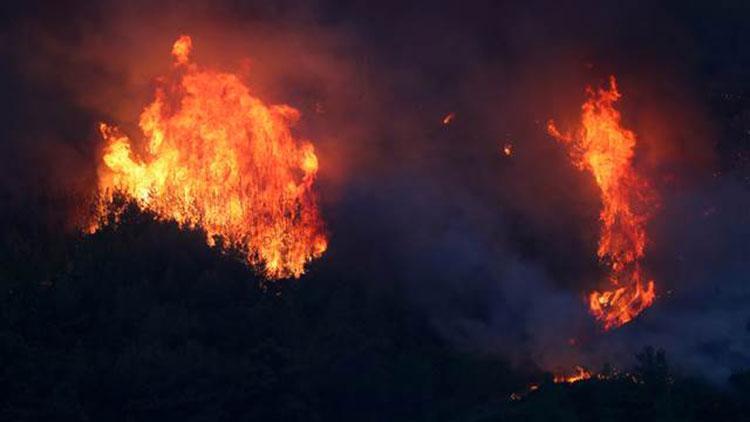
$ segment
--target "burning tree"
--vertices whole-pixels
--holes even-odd
[[[646,280],[641,267],[647,241],[646,225],[657,202],[656,196],[646,180],[633,169],[632,162],[637,139],[635,133],[622,127],[620,113],[613,105],[621,96],[617,88],[616,79],[611,76],[609,89],[587,89],[588,99],[582,106],[581,126],[573,133],[562,134],[551,120],[548,125],[548,133],[566,146],[573,163],[578,169],[589,171],[594,177],[600,191],[603,207],[600,213],[601,229],[597,252],[600,261],[609,267],[608,287],[601,291],[591,292],[588,300],[591,313],[602,323],[605,330],[621,326],[628,322],[653,303],[655,297],[653,280]]]
[[[177,221],[181,226],[200,227],[206,231],[208,244],[214,244],[219,238],[223,244],[243,250],[249,263],[260,268],[267,278],[300,277],[308,260],[321,256],[328,246],[312,187],[319,165],[312,143],[295,139],[289,127],[299,118],[299,111],[287,105],[268,105],[254,96],[237,75],[202,68],[189,60],[193,40],[184,34],[173,45],[175,76],[156,91],[155,98],[141,113],[139,125],[144,135],[143,143],[135,143],[116,127],[101,122],[100,131],[105,143],[99,174],[100,203],[90,231],[97,231],[113,201],[113,193],[120,192],[161,219]]]

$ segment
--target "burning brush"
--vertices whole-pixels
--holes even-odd
[[[653,303],[655,297],[653,280],[646,280],[640,265],[648,241],[645,227],[658,200],[648,183],[634,170],[632,163],[637,135],[621,126],[621,115],[614,105],[621,95],[618,91],[615,78],[611,76],[609,89],[587,89],[588,99],[583,105],[581,126],[572,134],[562,134],[551,120],[548,125],[548,133],[566,146],[573,163],[578,169],[588,171],[593,175],[600,190],[603,207],[600,213],[601,229],[597,253],[600,260],[609,268],[608,285],[604,290],[589,293],[589,307],[591,312],[602,324],[605,330],[621,326],[630,321]]]
[[[219,237],[224,245],[235,247],[244,252],[249,263],[259,268],[267,278],[300,277],[307,262],[322,255],[328,246],[313,187],[319,163],[312,143],[295,139],[289,127],[299,118],[299,111],[287,105],[268,105],[254,96],[237,75],[202,68],[189,60],[193,42],[189,36],[181,36],[173,45],[174,77],[157,90],[154,101],[145,108],[140,117],[139,125],[144,135],[143,142],[135,143],[116,127],[101,122],[100,131],[105,143],[99,171],[99,205],[97,215],[90,228],[92,232],[99,228],[111,206],[114,193],[120,192],[143,208],[154,212],[160,219],[171,220],[188,227],[200,227],[206,231],[208,244],[214,244]]]

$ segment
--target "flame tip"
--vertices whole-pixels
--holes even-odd
[[[171,53],[174,57],[176,61],[175,65],[186,65],[189,61],[189,56],[191,52],[192,48],[192,38],[188,35],[183,34],[179,36],[177,40],[173,44]]]

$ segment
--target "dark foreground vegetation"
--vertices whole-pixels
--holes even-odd
[[[118,230],[107,228],[92,236],[60,235],[59,226],[39,224],[30,205],[21,212],[3,211],[0,266],[0,420],[110,421],[125,420],[235,421],[242,420],[309,420],[612,421],[702,421],[747,419],[750,411],[750,375],[737,373],[726,387],[715,387],[671,373],[664,355],[649,349],[639,356],[640,365],[630,375],[567,385],[553,384],[549,375],[513,369],[497,356],[481,356],[459,351],[440,340],[426,319],[403,299],[398,286],[385,280],[347,279],[345,272],[326,269],[325,261],[315,264],[303,281],[262,283],[237,258],[206,247],[201,233],[179,230],[174,224],[156,223],[147,215],[131,210],[125,214]],[[512,392],[525,392],[530,382],[541,383],[538,390],[510,399]]]

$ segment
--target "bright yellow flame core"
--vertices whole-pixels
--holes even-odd
[[[655,297],[653,280],[645,283],[640,263],[644,256],[647,239],[645,227],[657,200],[649,184],[635,172],[632,166],[636,137],[633,132],[622,127],[620,113],[612,106],[620,97],[615,78],[611,76],[609,89],[587,90],[589,98],[582,107],[582,123],[575,135],[561,134],[550,120],[547,132],[568,147],[572,161],[579,169],[591,172],[600,190],[603,204],[600,216],[602,226],[597,253],[598,257],[610,267],[609,282],[611,288],[602,292],[594,291],[589,296],[589,308],[593,315],[608,329],[620,326],[628,322],[653,303]]]
[[[246,86],[233,74],[200,69],[191,63],[172,85],[158,89],[154,101],[141,113],[139,125],[145,137],[141,147],[143,154],[136,154],[137,147],[115,127],[102,123],[99,130],[105,142],[99,174],[100,203],[98,221],[107,210],[115,192],[122,192],[144,209],[152,210],[160,219],[171,220],[188,227],[200,226],[207,232],[209,245],[214,243],[214,236],[219,235],[225,243],[245,252],[249,263],[261,269],[268,278],[298,277],[303,274],[306,263],[322,254],[328,247],[312,186],[318,169],[318,160],[311,143],[294,139],[289,127],[300,117],[298,111],[286,105],[268,106],[251,94]],[[190,37],[182,36],[175,42],[172,52],[178,65],[187,65],[192,44]]]

